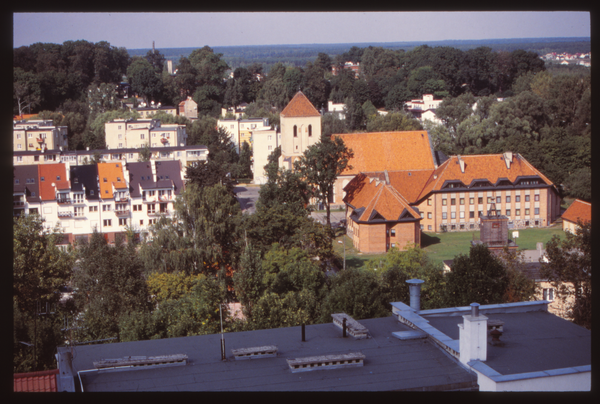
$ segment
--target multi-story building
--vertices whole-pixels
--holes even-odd
[[[101,162],[136,162],[142,160],[142,150],[138,148],[125,148],[116,150],[105,149],[95,150],[55,150],[42,152],[38,151],[13,152],[13,166],[40,164],[51,164],[59,162],[68,163],[72,165],[82,165],[89,164],[96,159]],[[200,161],[205,161],[208,157],[208,150],[206,146],[169,146],[167,147],[149,147],[150,160],[164,161],[167,160],[180,160],[183,167],[196,164]]]
[[[265,184],[268,179],[264,167],[268,162],[268,157],[281,143],[281,133],[275,130],[265,130],[253,132],[252,138],[253,146],[253,180],[254,184]]]
[[[228,132],[232,141],[236,147],[236,151],[239,153],[244,142],[248,143],[252,147],[253,144],[252,139],[252,134],[257,131],[271,130],[268,118],[249,118],[245,119],[218,119],[218,127],[222,128]]]
[[[159,112],[163,112],[170,115],[175,116],[177,115],[177,108],[172,106],[161,106],[159,103],[157,106],[143,107],[139,107],[134,109],[140,116],[143,119],[151,118],[154,115]]]
[[[172,217],[175,199],[183,189],[184,185],[181,162],[176,160],[166,161],[151,160],[147,162],[124,163],[120,162],[104,163],[75,166],[65,163],[14,166],[13,202],[13,214],[17,216],[37,213],[44,219],[44,225],[48,228],[60,228],[65,236],[64,243],[71,243],[77,240],[86,239],[96,230],[102,233],[109,242],[114,242],[116,235],[124,233],[131,228],[138,236],[148,231],[150,226],[162,215]]]
[[[153,147],[185,146],[187,141],[186,125],[176,124],[162,124],[160,120],[154,119],[128,120],[122,119],[115,119],[105,124],[105,141],[108,149],[125,149],[130,148]]]
[[[30,151],[41,150],[39,151],[68,149],[67,126],[54,126],[50,120],[31,120],[27,121],[22,121],[14,122],[13,127],[13,151]]]
[[[180,102],[178,106],[179,108],[179,115],[187,118],[192,120],[198,118],[198,113],[197,104],[189,95],[186,100]]]
[[[406,111],[412,114],[412,116],[421,121],[428,120],[439,123],[442,122],[435,116],[435,111],[444,100],[434,100],[434,96],[431,94],[425,94],[422,99],[416,99],[409,101],[404,104],[404,107]]]

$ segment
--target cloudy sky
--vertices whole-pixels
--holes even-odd
[[[151,48],[154,40],[157,48],[251,45],[336,43],[385,42],[519,38],[566,37],[590,37],[590,14],[586,12],[456,12],[292,12],[134,13],[13,13],[14,27],[14,47],[30,45],[37,42],[47,42],[61,44],[68,40],[85,40],[91,42],[107,41],[114,46],[131,49],[142,48]]]

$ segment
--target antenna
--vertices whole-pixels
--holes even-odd
[[[221,302],[219,309],[220,314],[221,330],[221,357],[222,361],[225,361],[226,359],[225,348],[225,344],[223,332],[222,313],[222,304]]]

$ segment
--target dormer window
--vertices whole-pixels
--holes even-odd
[[[121,181],[120,177],[117,177],[117,182],[120,182]]]
[[[103,182],[106,183],[107,182],[107,178],[103,178]]]
[[[15,183],[17,186],[20,182],[19,179],[15,179]]]
[[[56,176],[56,180],[59,181],[61,180],[61,177],[60,176]]]
[[[94,194],[94,190],[90,190],[90,195],[93,196]]]

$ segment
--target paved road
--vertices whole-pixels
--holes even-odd
[[[254,186],[238,186],[234,188],[234,189],[243,212],[251,214],[255,212],[256,208],[255,207],[257,199],[258,201],[260,187]]]
[[[340,223],[341,220],[345,219],[345,212],[330,212],[330,219],[331,223],[335,228],[335,225]],[[311,212],[311,216],[316,220],[324,224],[326,223],[326,213],[324,212]]]

